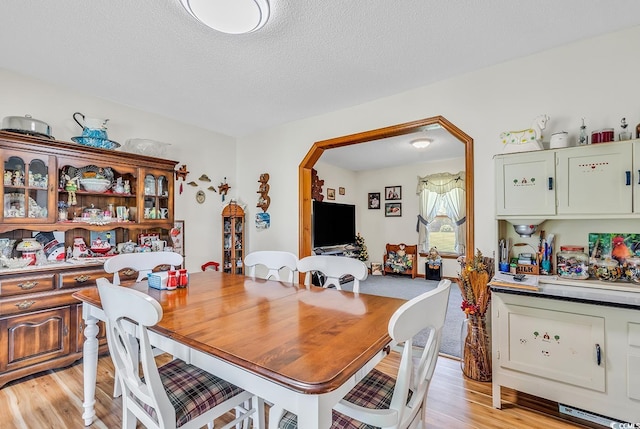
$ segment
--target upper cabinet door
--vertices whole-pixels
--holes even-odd
[[[10,223],[45,223],[53,221],[56,215],[54,190],[56,178],[55,171],[55,158],[51,156],[17,151],[3,151],[2,156],[4,168],[3,173],[3,222]]]
[[[633,144],[633,163],[634,169],[632,174],[633,186],[633,195],[634,213],[640,213],[640,141],[634,141]]]
[[[143,194],[142,221],[144,222],[161,220],[165,222],[172,221],[173,205],[173,199],[169,197],[173,194],[173,176],[166,171],[151,170],[145,169],[142,176],[143,184]]]
[[[537,151],[523,153],[497,156],[495,160],[496,168],[496,208],[498,216],[511,215],[517,216],[542,215],[556,215],[555,155],[553,151]]]
[[[563,149],[556,152],[558,163],[557,167],[558,187],[558,214],[631,214],[633,206],[632,147],[627,141],[619,143],[605,143],[573,148]]]

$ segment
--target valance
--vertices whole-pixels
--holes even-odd
[[[440,195],[455,189],[465,189],[465,171],[461,171],[455,174],[451,173],[440,173],[429,175],[422,177],[418,177],[417,194],[420,194],[424,190],[428,190],[436,193]]]

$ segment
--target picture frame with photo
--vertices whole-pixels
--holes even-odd
[[[327,199],[330,200],[335,200],[335,189],[331,188],[327,188]]]
[[[401,217],[402,215],[402,203],[385,203],[385,217]]]
[[[339,195],[345,195],[346,191],[344,187],[339,187]]]
[[[385,188],[385,200],[401,200],[402,198],[402,190],[401,186],[388,186],[386,187]]]
[[[374,193],[368,193],[368,209],[379,209],[381,208],[380,199],[380,195],[379,191]]]

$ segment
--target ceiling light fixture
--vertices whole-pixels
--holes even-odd
[[[427,147],[432,143],[432,139],[421,137],[422,138],[417,138],[410,141],[410,142],[414,147],[419,149],[423,149]]]
[[[195,18],[207,26],[218,31],[229,34],[241,34],[253,32],[263,27],[266,23],[269,17],[270,8],[268,0],[180,0],[185,9]]]

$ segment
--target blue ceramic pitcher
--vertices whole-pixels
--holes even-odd
[[[73,118],[79,126],[83,129],[82,136],[84,137],[108,140],[106,125],[109,119],[86,118],[81,112],[76,112],[73,114]],[[81,120],[77,118],[80,116]]]

